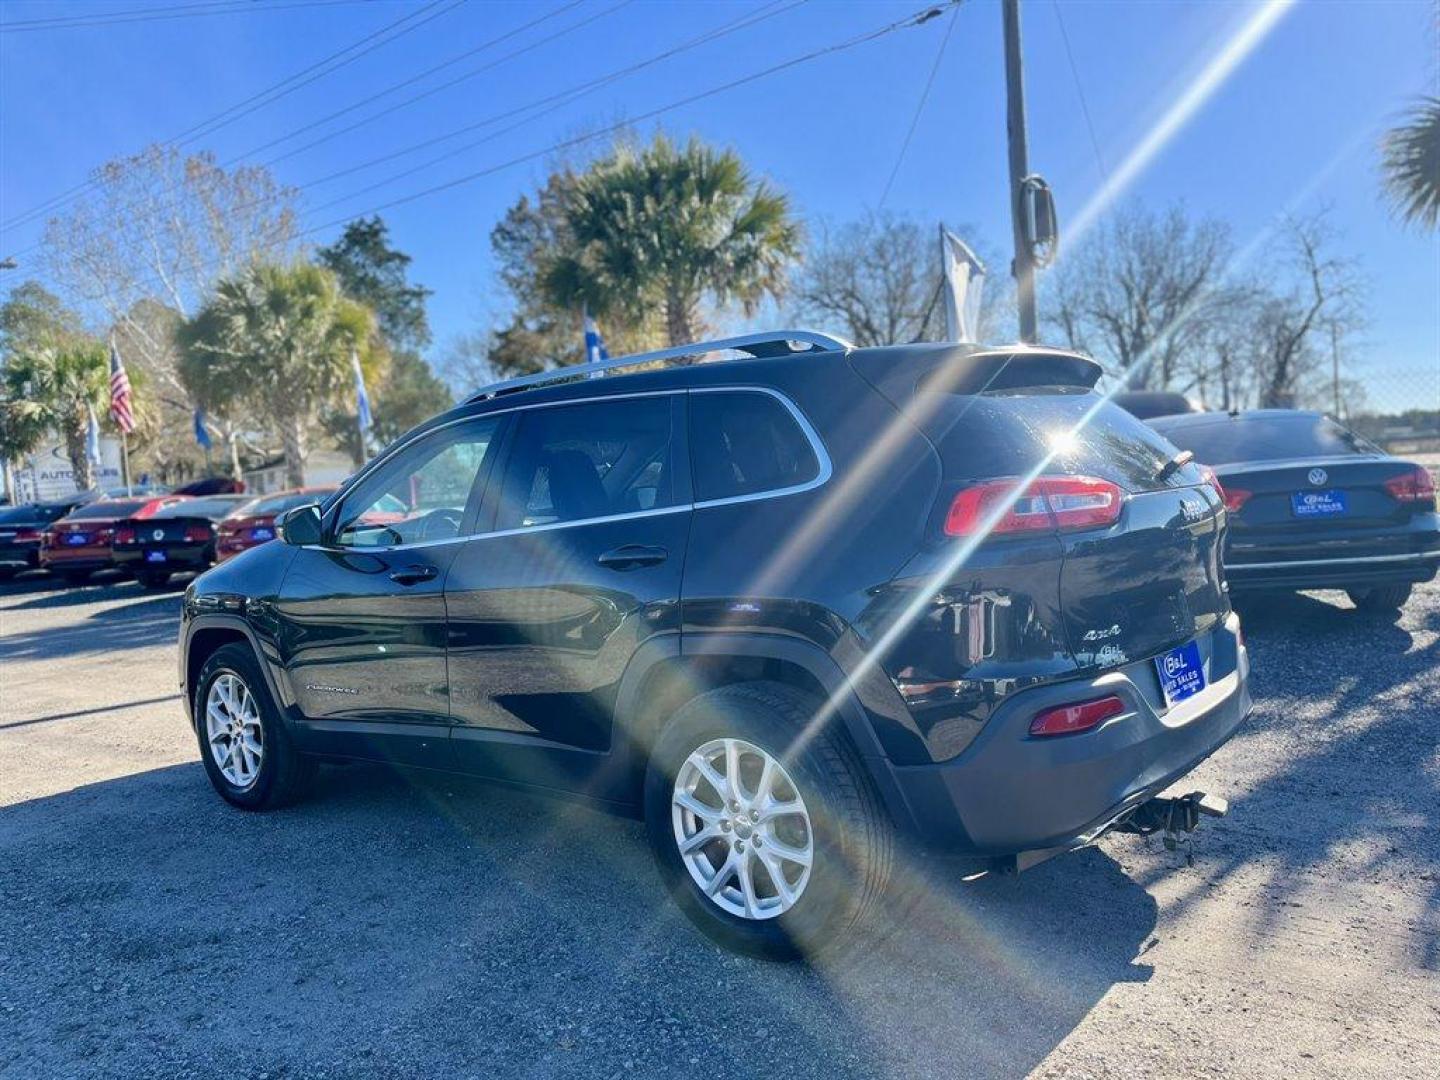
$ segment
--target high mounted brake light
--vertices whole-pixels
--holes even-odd
[[[1113,482],[1089,476],[1041,476],[1020,491],[1020,480],[1006,479],[984,482],[964,489],[955,495],[945,518],[944,531],[947,536],[971,536],[977,534],[1002,503],[1014,501],[990,530],[991,535],[1058,529],[1064,531],[1108,526],[1118,520],[1122,507],[1123,491]]]

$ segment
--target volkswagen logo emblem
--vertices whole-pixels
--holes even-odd
[[[152,538],[157,541],[164,539],[164,533],[163,529],[155,529],[152,534]],[[1323,479],[1323,472],[1322,477]]]
[[[1327,481],[1328,475],[1323,468],[1316,467],[1311,469],[1308,474],[1308,481],[1314,486],[1321,486]]]

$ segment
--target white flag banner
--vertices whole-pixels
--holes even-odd
[[[979,340],[979,315],[985,268],[966,244],[942,225],[940,229],[941,259],[945,308],[946,340],[959,342],[975,342]]]

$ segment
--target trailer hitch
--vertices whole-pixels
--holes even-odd
[[[1116,826],[1118,831],[1148,836],[1157,832],[1163,833],[1163,843],[1166,850],[1174,851],[1183,843],[1187,845],[1187,864],[1193,865],[1194,859],[1188,836],[1182,838],[1181,834],[1191,834],[1198,826],[1201,816],[1224,817],[1228,811],[1228,802],[1223,798],[1196,791],[1180,797],[1155,797],[1139,805]]]

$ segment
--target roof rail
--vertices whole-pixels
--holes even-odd
[[[468,395],[465,402],[470,403],[506,392],[582,378],[597,377],[622,368],[722,351],[744,352],[755,358],[781,357],[819,352],[845,352],[855,348],[852,344],[833,335],[807,330],[776,330],[684,345],[579,365],[565,366],[488,385]]]

